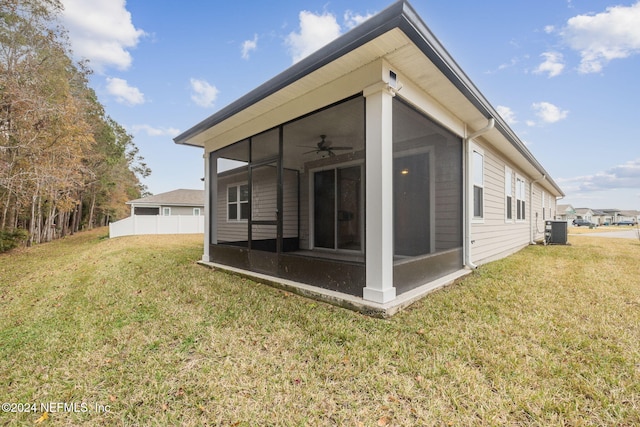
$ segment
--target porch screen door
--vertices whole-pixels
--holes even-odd
[[[278,160],[264,162],[251,166],[251,181],[250,185],[251,189],[251,195],[250,236],[250,249],[253,250],[276,253],[280,251],[280,240],[279,235],[281,215],[278,211],[279,186],[278,185]]]

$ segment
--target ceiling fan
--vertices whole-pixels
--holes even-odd
[[[313,150],[305,152],[304,154],[314,153],[321,154],[327,153],[331,157],[335,156],[334,151],[353,150],[353,147],[340,146],[333,147],[331,141],[326,141],[326,135],[320,135],[321,140],[317,143],[316,147],[306,147],[309,148],[313,148]]]

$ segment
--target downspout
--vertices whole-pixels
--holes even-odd
[[[534,235],[534,219],[532,215],[533,211],[533,185],[546,179],[546,175],[544,174],[539,178],[532,181],[530,185],[529,200],[529,208],[530,230],[530,244],[535,246]],[[535,221],[535,225],[537,229],[537,216]]]
[[[471,221],[473,216],[472,205],[471,203],[472,199],[471,192],[473,187],[472,178],[470,173],[471,159],[471,140],[493,129],[495,125],[495,119],[490,117],[485,127],[467,136],[463,139],[464,159],[464,164],[466,179],[466,188],[464,192],[463,202],[464,222],[464,244],[463,248],[464,256],[464,265],[472,270],[478,268],[471,260],[471,246],[472,242],[471,235]],[[466,133],[466,125],[465,127],[465,135]]]

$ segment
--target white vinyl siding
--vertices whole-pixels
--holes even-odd
[[[471,221],[471,238],[473,242],[471,246],[471,256],[472,262],[479,264],[493,260],[517,251],[526,246],[530,240],[530,234],[529,223],[522,221],[515,221],[515,176],[520,172],[517,167],[488,146],[479,147],[484,151],[484,222]],[[505,173],[507,169],[511,169],[514,184],[513,209],[513,221],[505,221],[506,211],[505,203],[506,199]]]
[[[192,216],[194,209],[202,209],[198,207],[188,206],[163,206],[161,210],[162,214],[165,216]],[[167,210],[165,215],[165,209]]]

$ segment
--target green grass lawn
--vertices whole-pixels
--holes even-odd
[[[396,426],[538,425],[543,426],[640,425],[640,241],[571,236],[571,246],[532,246],[508,258],[484,266],[460,282],[432,294],[389,320],[375,319],[196,265],[201,253],[200,236],[141,236],[107,240],[104,229],[0,256],[0,395],[2,402],[37,404],[38,413],[0,413],[0,425],[170,425],[203,426],[307,425]],[[85,404],[76,411],[40,413],[40,403]]]

